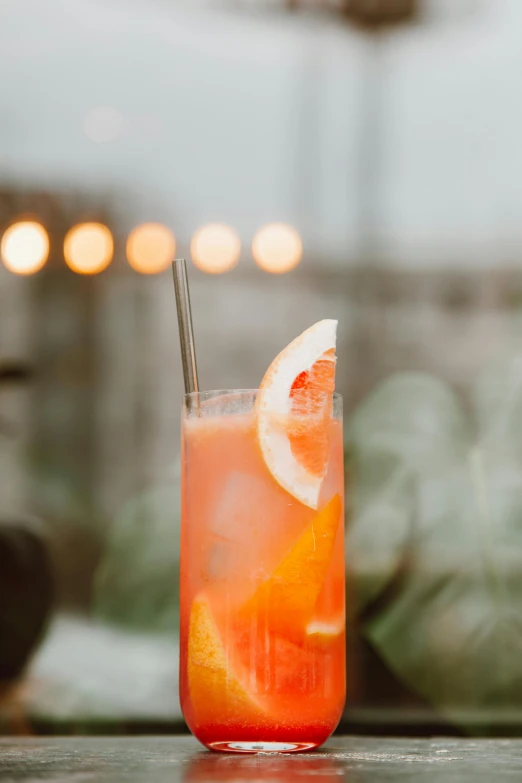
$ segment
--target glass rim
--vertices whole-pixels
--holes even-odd
[[[225,389],[212,389],[186,393],[183,394],[183,400],[188,399],[193,400],[200,398],[204,395],[212,395],[213,397],[224,396],[230,394],[250,394],[252,395],[259,392],[260,388],[233,388],[229,389],[223,388]],[[342,401],[342,394],[334,390],[331,397],[335,400],[338,399]]]

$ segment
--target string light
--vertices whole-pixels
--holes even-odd
[[[104,270],[111,262],[114,250],[114,242],[110,230],[104,225],[100,223],[82,223],[71,228],[64,239],[64,255],[67,265],[75,272],[81,274],[96,274]]]
[[[85,116],[83,126],[84,131],[88,138],[99,144],[107,143],[113,141],[122,135],[124,127],[124,120],[122,115],[117,108],[109,106],[99,106],[90,110]]]
[[[164,271],[173,261],[176,249],[176,241],[173,232],[167,227],[158,223],[147,223],[138,226],[131,232],[127,240],[126,251],[128,262],[134,270],[142,274],[155,274]]]
[[[5,267],[13,273],[21,275],[30,275],[40,270],[45,264],[48,258],[50,246],[49,237],[46,230],[40,223],[32,221],[20,221],[9,226],[3,235],[0,247],[0,254]]]
[[[194,264],[203,271],[212,274],[219,274],[230,270],[237,264],[241,251],[241,244],[238,234],[230,227],[223,224],[209,224],[199,229],[194,235],[191,244],[191,254]]]
[[[278,274],[287,272],[296,267],[302,258],[302,242],[298,232],[292,226],[282,223],[273,223],[265,226],[258,231],[253,239],[252,250],[253,256],[259,267],[268,272]]]

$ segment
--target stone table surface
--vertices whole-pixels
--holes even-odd
[[[133,783],[140,780],[149,783],[203,783],[207,781],[275,783],[338,783],[343,780],[352,783],[377,783],[393,781],[466,782],[472,783],[522,780],[522,740],[393,739],[389,738],[334,737],[319,751],[293,755],[231,755],[206,752],[192,737],[158,737],[94,738],[84,737],[17,739],[0,738],[0,782],[16,781],[56,783]]]

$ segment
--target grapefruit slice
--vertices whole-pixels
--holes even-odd
[[[324,677],[324,664],[322,659],[317,653],[315,644],[309,646],[297,644],[287,638],[271,633],[259,635],[259,628],[252,629],[246,625],[239,625],[235,634],[235,648],[244,668],[249,674],[249,684],[253,691],[271,705],[273,714],[279,711],[273,698],[284,695],[295,703],[298,698],[316,691]]]
[[[189,625],[188,648],[188,680],[191,701],[196,723],[200,725],[227,722],[234,718],[244,721],[258,721],[263,718],[264,712],[253,696],[249,694],[238,678],[230,669],[226,653],[206,595],[200,595],[195,598],[191,610]]]
[[[323,320],[310,327],[284,349],[271,364],[262,381],[256,402],[258,440],[265,463],[276,481],[295,498],[313,509],[317,509],[322,481],[327,471],[329,451],[329,434],[333,393],[335,386],[335,353],[337,321]]]
[[[250,624],[255,623],[260,634],[277,634],[299,642],[303,640],[308,625],[314,617],[316,603],[321,591],[332,556],[338,527],[342,510],[342,504],[339,495],[335,495],[321,512],[317,514],[290,551],[268,579],[259,586],[254,594],[240,610],[241,621]]]

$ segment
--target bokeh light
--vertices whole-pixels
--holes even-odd
[[[124,120],[122,115],[119,110],[114,107],[108,106],[98,106],[90,110],[85,116],[83,124],[83,128],[85,133],[91,141],[101,144],[110,142],[121,136],[124,128]]]
[[[75,226],[69,230],[64,241],[64,255],[67,265],[75,272],[81,274],[95,274],[104,270],[111,262],[114,250],[114,242],[110,230],[104,225],[100,223],[83,223]]]
[[[136,271],[142,274],[155,274],[164,271],[173,261],[176,249],[176,243],[174,233],[167,227],[158,223],[147,223],[137,226],[130,234],[127,241],[126,251],[129,264]]]
[[[272,223],[261,228],[256,234],[253,240],[252,251],[255,260],[259,267],[268,272],[278,274],[290,271],[298,265],[302,257],[302,243],[299,234],[292,226],[282,223]]]
[[[241,244],[238,234],[230,227],[223,224],[209,224],[199,229],[193,236],[191,244],[191,256],[195,265],[204,272],[212,274],[219,274],[230,270],[236,265],[239,259],[241,250]]]
[[[0,246],[0,255],[6,268],[15,274],[28,275],[35,273],[43,267],[48,258],[50,245],[47,231],[40,223],[32,221],[20,221],[9,226],[3,235]]]

